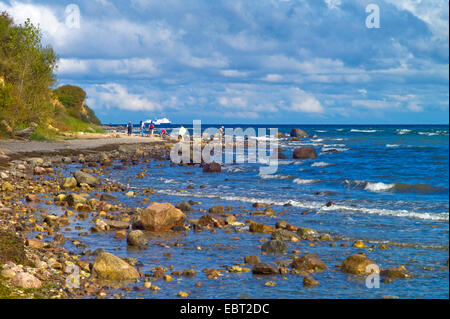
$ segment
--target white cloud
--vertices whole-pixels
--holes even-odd
[[[325,2],[327,5],[329,9],[334,9],[338,8],[341,4],[341,0],[325,0]]]
[[[291,104],[289,109],[292,111],[308,113],[324,113],[324,108],[322,105],[313,95],[298,88],[293,88],[291,96]]]
[[[157,69],[152,59],[148,58],[128,58],[124,59],[113,59],[109,60],[103,59],[60,59],[58,66],[58,74],[65,76],[74,75],[82,75],[87,76],[93,73],[104,75],[125,75],[133,77],[154,77],[157,73]]]
[[[231,70],[231,69],[229,70],[221,70],[220,73],[225,76],[228,77],[245,77],[247,74],[248,73],[236,70]]]
[[[383,100],[355,100],[351,101],[352,106],[354,106],[358,107],[358,106],[370,109],[385,109],[390,108],[397,107],[401,104],[398,102],[389,101]]]
[[[88,98],[87,102],[93,109],[106,109],[115,108],[123,110],[136,111],[153,111],[161,109],[161,105],[137,94],[132,94],[128,92],[127,88],[119,84],[113,83],[92,86],[87,89]]]
[[[280,75],[278,74],[267,74],[269,75],[265,75],[267,76],[263,78],[264,81],[271,82],[278,82],[282,80],[284,78]]]

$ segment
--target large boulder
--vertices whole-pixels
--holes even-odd
[[[135,280],[139,278],[139,274],[137,270],[129,264],[123,260],[117,257],[112,254],[105,252],[100,252],[97,256],[93,264],[92,271],[92,275],[100,279],[119,281]]]
[[[143,211],[141,215],[140,220],[144,229],[151,231],[165,231],[170,230],[174,227],[179,226],[183,226],[186,218],[185,214],[180,210],[175,207],[169,203],[158,203],[154,202]]]
[[[327,269],[327,267],[323,262],[317,255],[310,253],[307,254],[302,256],[294,260],[291,266],[292,266],[293,269],[308,271],[306,270],[323,270]]]
[[[293,128],[290,133],[290,136],[293,137],[298,137],[296,138],[300,137],[302,138],[310,136],[308,134],[308,133],[301,129],[297,128]]]
[[[306,146],[308,147],[303,147],[295,149],[293,153],[293,158],[296,159],[316,159],[317,157],[317,153],[314,147]]]
[[[256,263],[258,264],[254,265],[253,270],[252,269],[253,274],[262,275],[272,275],[279,274],[279,269],[277,265],[276,264],[266,263]]]
[[[83,183],[93,187],[99,186],[101,183],[101,182],[99,178],[84,172],[80,171],[77,171],[73,174],[78,184],[78,185],[83,184]]]
[[[287,245],[284,241],[276,240],[271,240],[263,244],[261,248],[262,252],[272,254],[279,254],[284,253],[287,248],[288,248],[288,243]]]
[[[26,289],[38,289],[42,287],[42,284],[40,280],[34,276],[32,274],[23,272],[19,272],[12,278],[11,283],[14,286]]]
[[[374,268],[369,266],[375,265],[376,266],[372,260],[371,260],[362,253],[358,254],[352,255],[346,258],[341,266],[341,270],[344,272],[354,274],[360,275],[363,274],[368,274],[372,273]]]
[[[220,173],[221,171],[221,165],[215,162],[213,162],[208,164],[207,164],[203,166],[203,172],[206,173]]]

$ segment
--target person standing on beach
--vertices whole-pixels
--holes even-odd
[[[220,140],[222,140],[224,135],[224,126],[221,126],[219,130],[219,136]]]
[[[154,127],[153,121],[151,121],[150,126],[150,136],[153,137]]]
[[[132,132],[132,125],[131,120],[129,123],[128,121],[127,128],[127,132],[128,136],[131,136]]]
[[[179,130],[179,135],[178,139],[180,140],[183,139],[185,134],[186,134],[186,130],[182,124]]]
[[[144,137],[145,129],[145,122],[141,121],[141,136]]]

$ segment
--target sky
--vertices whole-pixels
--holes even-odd
[[[88,93],[87,103],[104,123],[121,123],[166,117],[176,123],[190,123],[197,118],[205,123],[249,124],[449,124],[449,0],[359,0],[84,0],[0,1],[0,11],[7,11],[19,25],[28,18],[42,29],[44,43],[52,46],[60,58],[57,71],[58,85],[71,84],[80,86]],[[368,28],[367,20],[373,24],[375,11],[365,12],[371,3],[379,7],[379,28]]]

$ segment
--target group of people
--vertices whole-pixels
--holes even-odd
[[[155,126],[153,122],[154,121],[151,121],[149,126],[148,127],[149,131],[149,135],[147,136],[153,137],[154,135]],[[146,123],[142,121],[140,123],[140,135],[143,137],[145,137]],[[132,134],[133,129],[133,125],[131,121],[127,123],[127,132],[128,136],[131,136]],[[159,130],[158,134],[161,138],[165,138],[167,134],[167,132],[164,128],[160,130]]]
[[[187,132],[186,128],[182,125],[178,131],[178,139],[181,140],[183,139]],[[140,133],[142,137],[146,137],[145,136],[146,123],[142,121],[140,123]],[[127,132],[128,136],[131,136],[132,134],[133,129],[133,125],[130,120],[127,125]],[[153,122],[154,121],[151,121],[149,127],[149,135],[147,136],[154,136],[154,132],[155,126]],[[163,128],[159,130],[158,134],[161,138],[165,138],[167,135],[167,131]],[[219,130],[219,135],[220,139],[222,139],[224,135],[224,126],[220,126],[222,127]]]

